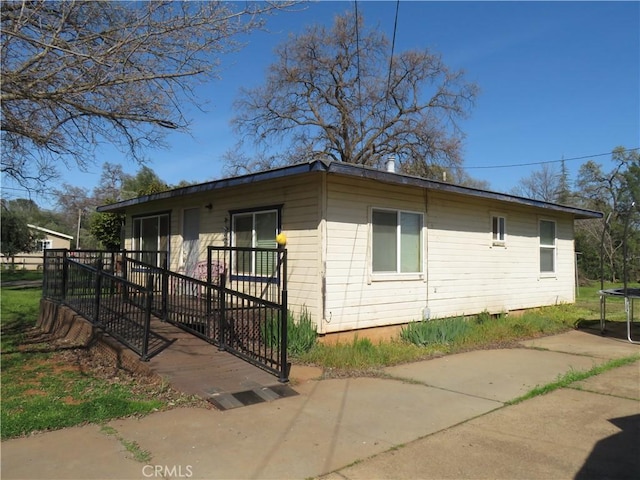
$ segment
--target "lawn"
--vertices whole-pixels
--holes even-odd
[[[35,431],[56,429],[88,422],[100,422],[119,417],[144,414],[166,407],[173,403],[190,401],[157,380],[136,378],[111,366],[100,365],[85,349],[62,349],[49,343],[34,330],[42,290],[38,287],[19,287],[6,285],[2,287],[0,303],[2,400],[1,398],[1,439],[24,435]]]
[[[163,383],[129,375],[113,366],[102,364],[83,349],[62,349],[40,337],[34,328],[37,317],[41,288],[32,286],[8,286],[6,282],[26,279],[19,272],[3,273],[0,317],[2,361],[1,437],[5,439],[44,430],[51,430],[89,422],[101,423],[114,418],[143,414],[177,405],[202,405],[202,401],[179,394]],[[364,338],[332,346],[316,343],[308,350],[308,332],[291,333],[291,346],[300,344],[293,359],[294,363],[319,365],[325,369],[325,376],[381,375],[381,367],[475,349],[509,346],[522,339],[562,332],[574,328],[578,324],[597,325],[599,316],[598,286],[581,287],[576,305],[560,305],[541,309],[523,314],[494,317],[485,314],[469,319],[451,319],[444,322],[429,322],[435,331],[422,331],[418,336],[422,343],[411,343],[405,339],[375,344]],[[608,320],[624,321],[623,301],[610,301],[608,305]],[[28,280],[38,280],[28,271]],[[297,322],[308,327],[308,322]]]
[[[0,271],[0,278],[2,283],[10,282],[15,281],[28,281],[37,280],[41,281],[43,278],[43,273],[40,271],[30,271],[19,269],[12,269],[3,267]]]
[[[541,308],[516,314],[493,316],[484,313],[471,318],[457,318],[415,323],[405,328],[401,336],[394,340],[375,344],[363,337],[335,345],[316,344],[310,349],[296,357],[297,362],[324,367],[326,376],[365,375],[378,375],[382,367],[477,349],[496,348],[512,346],[521,340],[560,333],[576,328],[588,328],[599,332],[600,305],[598,292],[599,284],[581,288],[576,303],[572,305],[559,305]],[[611,299],[607,304],[607,320],[621,322],[625,320],[624,303],[619,299]],[[607,284],[604,288],[611,288],[617,285]]]

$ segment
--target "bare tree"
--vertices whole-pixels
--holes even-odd
[[[529,198],[535,199],[548,202],[558,202],[565,181],[560,173],[549,163],[544,163],[539,169],[532,172],[529,176],[524,178],[519,181],[517,186],[513,188],[512,193]]]
[[[105,162],[102,166],[102,171],[98,185],[94,187],[92,196],[96,205],[102,205],[111,202],[118,201],[123,199],[121,195],[124,183],[129,176],[129,175],[124,172],[122,165]]]
[[[333,27],[311,26],[300,36],[293,36],[276,50],[277,62],[271,65],[264,86],[243,90],[236,104],[238,114],[233,123],[239,133],[262,147],[289,145],[283,157],[288,163],[317,157],[363,165],[380,166],[389,155],[395,155],[405,172],[424,176],[441,178],[442,167],[458,174],[462,165],[461,150],[462,133],[456,121],[466,116],[475,99],[478,89],[474,84],[466,82],[462,71],[452,71],[443,62],[439,55],[428,50],[401,52],[389,61],[390,47],[385,35],[375,29],[365,29],[362,19],[350,13],[336,16]],[[231,163],[231,171],[244,167],[239,162]],[[433,167],[437,167],[437,174],[433,176]]]
[[[28,188],[41,187],[57,175],[57,166],[61,163],[83,169],[91,162],[96,144],[106,140],[141,162],[144,148],[160,145],[166,129],[187,129],[184,104],[195,103],[194,88],[197,82],[216,76],[220,54],[239,48],[238,35],[260,27],[266,12],[285,7],[285,3],[192,2],[152,1],[147,2],[8,0],[2,2],[1,39],[2,45],[1,128],[3,145],[2,172]]]

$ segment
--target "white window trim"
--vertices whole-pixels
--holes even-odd
[[[167,246],[166,259],[169,266],[170,263],[171,239],[171,216],[170,212],[163,212],[147,215],[134,216],[131,221],[132,227],[131,246],[134,251],[142,250],[142,237],[135,236],[135,226],[136,222],[141,222],[146,219],[155,218],[158,223],[158,230],[160,230],[160,218],[166,215],[167,221]],[[160,252],[160,248],[161,236],[159,232],[156,238],[156,250]],[[160,266],[161,253],[158,253],[157,256],[156,263]]]
[[[369,279],[368,283],[383,281],[394,281],[421,280],[425,280],[426,264],[425,244],[426,234],[426,225],[425,218],[426,216],[424,211],[415,211],[403,209],[384,207],[375,207],[373,206],[369,208],[368,216],[369,222],[368,257],[367,263],[368,267]],[[396,214],[405,213],[421,215],[422,223],[420,244],[421,254],[421,272],[373,272],[373,212],[378,211],[395,212]],[[396,253],[396,266],[399,265],[401,252],[399,248]]]
[[[275,241],[275,237],[278,233],[278,227],[280,223],[280,213],[278,209],[268,209],[264,210],[257,210],[242,212],[237,212],[232,214],[230,223],[231,225],[231,245],[236,248],[236,240],[235,217],[246,216],[252,215],[251,248],[256,248],[256,215],[272,213],[276,213],[276,227],[274,235],[274,243]],[[256,273],[256,257],[254,252],[251,257],[251,272],[248,274],[244,273],[232,272],[233,275],[248,275],[254,277],[268,277],[268,275],[260,275]],[[235,265],[235,261],[232,261],[232,265]]]
[[[490,224],[490,232],[491,246],[506,247],[507,243],[507,217],[504,213],[496,212],[490,212],[490,216],[489,220]],[[503,239],[493,239],[493,222],[494,218],[498,218],[498,225],[501,218],[504,226],[503,231]]]
[[[39,251],[43,251],[47,249],[51,249],[53,248],[52,244],[52,240],[48,239],[41,239],[43,240],[38,240],[40,247]]]
[[[538,217],[538,269],[540,278],[557,278],[557,252],[558,230],[558,224],[555,219],[543,217]],[[554,241],[553,245],[543,245],[541,239],[541,221],[549,222],[554,224]],[[540,270],[540,262],[541,258],[540,253],[543,248],[550,249],[553,251],[553,271],[546,271],[544,272]]]

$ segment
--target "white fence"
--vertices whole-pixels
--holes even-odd
[[[43,266],[43,254],[20,254],[13,257],[5,257],[4,255],[0,256],[1,263],[3,269],[9,269],[14,268],[20,270],[42,270]]]

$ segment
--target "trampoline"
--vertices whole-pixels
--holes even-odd
[[[634,340],[631,333],[633,322],[634,324],[634,303],[635,299],[640,299],[640,288],[627,288],[605,289],[599,291],[600,299],[600,323],[601,333],[604,334],[606,326],[606,305],[607,297],[624,298],[626,316],[627,330],[627,337],[628,341],[634,344],[640,344],[640,341]]]

